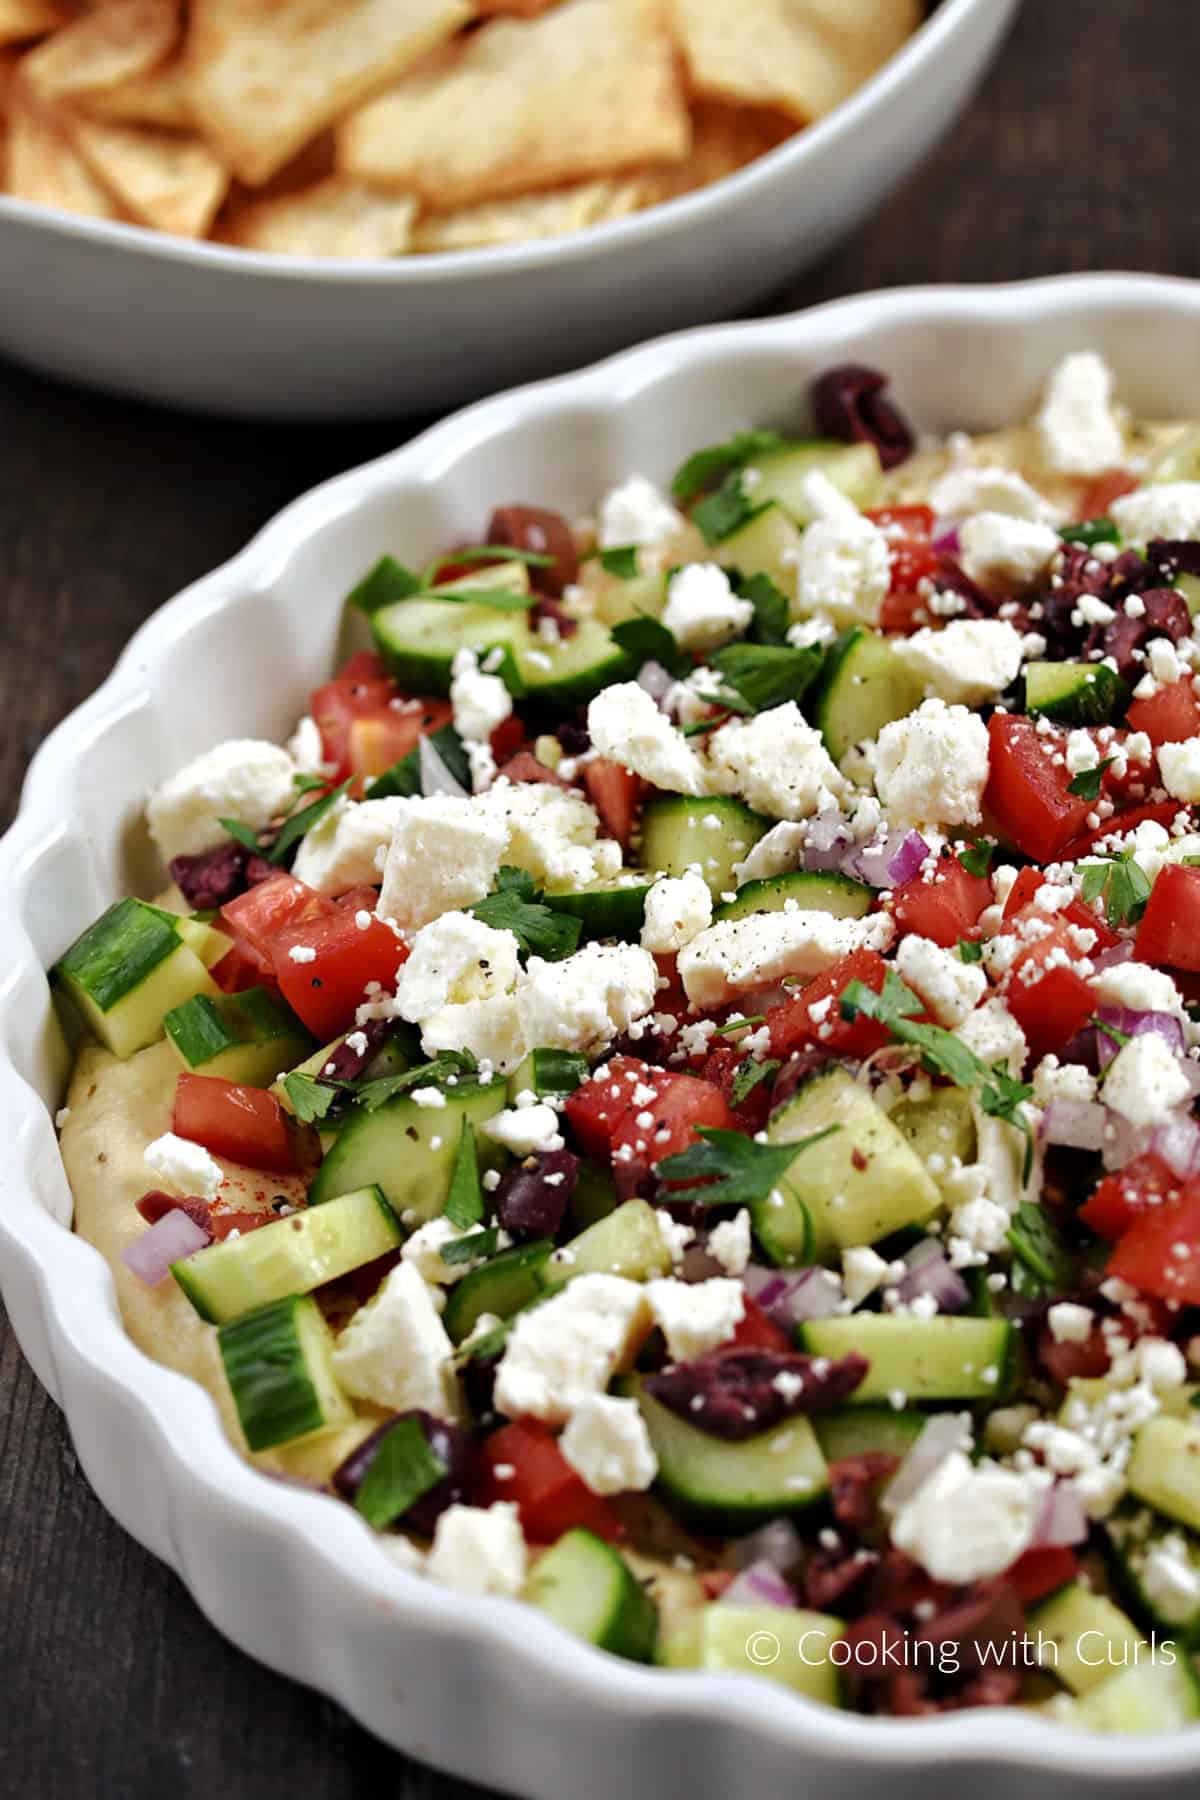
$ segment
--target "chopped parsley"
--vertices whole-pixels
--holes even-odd
[[[749,1056],[738,1067],[734,1073],[730,1091],[730,1104],[736,1108],[764,1081],[773,1077],[783,1064],[777,1058],[758,1061]]]
[[[1017,1260],[1013,1272],[1013,1286],[1016,1291],[1032,1297],[1039,1297],[1048,1293],[1074,1292],[1078,1284],[1075,1259],[1043,1207],[1026,1201],[1018,1207],[1007,1238]]]
[[[977,964],[982,961],[983,953],[982,942],[966,939],[958,939],[958,949],[960,960],[965,964]]]
[[[1136,922],[1141,916],[1151,892],[1151,880],[1134,858],[1132,850],[1127,850],[1116,856],[1088,862],[1084,868],[1081,895],[1085,903],[1091,904],[1103,897],[1107,922],[1113,926]]]
[[[1025,1135],[1026,1146],[1022,1175],[1022,1185],[1027,1184],[1032,1171],[1034,1152],[1034,1141],[1032,1124],[1024,1110],[1025,1104],[1033,1099],[1033,1088],[1012,1077],[1001,1062],[993,1065],[980,1093],[979,1105],[985,1114],[1005,1121]]]
[[[1082,770],[1069,782],[1067,790],[1069,794],[1091,801],[1097,800],[1100,796],[1104,775],[1116,759],[1111,757],[1101,761],[1092,768]]]
[[[456,550],[433,560],[426,567],[421,576],[421,584],[424,589],[435,583],[439,569],[450,564],[519,562],[531,567],[551,567],[555,558],[547,553],[532,551],[508,545],[479,545]]]
[[[401,1517],[425,1494],[447,1475],[447,1465],[431,1447],[420,1420],[410,1416],[399,1420],[382,1435],[354,1500],[355,1509],[377,1530],[382,1530]]]
[[[658,1163],[657,1175],[670,1183],[710,1183],[686,1195],[690,1202],[707,1205],[753,1206],[764,1202],[800,1153],[841,1128],[830,1126],[795,1143],[775,1146],[761,1144],[740,1133],[717,1128],[697,1127],[698,1134],[704,1141]]]
[[[1089,548],[1101,543],[1109,543],[1116,544],[1120,542],[1120,534],[1113,520],[1107,517],[1101,517],[1062,528],[1058,534],[1064,542],[1082,545]]]
[[[702,449],[688,458],[676,472],[671,484],[672,494],[679,503],[685,504],[730,472],[739,470],[758,456],[779,452],[788,449],[788,440],[771,430],[751,430],[737,433],[724,443]]]
[[[391,555],[384,555],[351,592],[348,597],[348,604],[369,616],[384,607],[399,601],[410,598],[421,590],[422,584],[420,578]]]
[[[325,1118],[334,1104],[341,1096],[339,1086],[327,1081],[322,1081],[301,1072],[291,1072],[284,1077],[283,1084],[296,1117],[303,1123],[310,1124]]]
[[[764,645],[781,645],[785,643],[789,618],[789,603],[787,597],[767,574],[760,572],[748,578],[739,578],[735,583],[736,590],[742,598],[749,600],[754,609],[754,617],[747,634],[750,640]]]
[[[522,959],[533,953],[548,961],[560,960],[572,954],[578,945],[583,921],[572,914],[558,912],[545,905],[540,891],[527,871],[509,866],[500,868],[495,891],[468,909],[475,916],[494,929],[511,931],[518,939]]]
[[[677,679],[688,673],[692,666],[691,661],[680,648],[673,634],[657,620],[645,615],[640,615],[612,627],[611,635],[615,642],[640,666],[649,661],[657,662]]]
[[[473,1127],[465,1117],[462,1122],[449,1191],[442,1213],[453,1225],[463,1230],[480,1223],[484,1216],[484,1206]]]
[[[444,1087],[478,1075],[478,1063],[470,1051],[445,1050],[429,1062],[399,1073],[370,1081],[355,1088],[355,1099],[368,1111],[373,1111],[397,1095],[422,1086]]]
[[[723,541],[755,518],[766,507],[754,505],[747,496],[743,487],[740,470],[734,468],[725,478],[720,487],[695,506],[692,512],[692,520],[710,545]]]
[[[712,666],[744,702],[756,712],[768,710],[790,700],[798,700],[813,683],[823,664],[823,653],[817,645],[797,648],[735,643],[713,653],[709,660]]]
[[[984,840],[978,840],[958,853],[958,859],[963,868],[971,875],[982,878],[989,874],[991,864],[997,850],[997,844]]]
[[[452,558],[441,557],[420,576],[390,555],[384,555],[348,597],[348,603],[369,616],[396,602],[416,598],[436,599],[463,604],[475,604],[503,612],[524,611],[536,603],[537,594],[496,587],[461,588],[433,583],[437,570],[448,561],[503,560],[546,564],[554,559],[537,554],[498,547],[480,546],[473,551],[455,552]]]
[[[368,797],[373,799],[397,796],[407,798],[419,796],[423,794],[419,746],[415,748],[368,784]],[[472,784],[469,759],[460,736],[452,725],[446,725],[427,735],[429,743],[451,775],[469,792]]]
[[[499,1243],[499,1228],[494,1226],[471,1232],[465,1236],[442,1245],[439,1253],[443,1262],[453,1266],[479,1259],[486,1259],[496,1254]]]
[[[349,790],[354,781],[350,778],[298,812],[292,814],[285,822],[274,844],[267,854],[267,860],[274,865],[282,865],[289,852],[320,822]]]
[[[599,551],[599,561],[603,570],[607,573],[621,580],[629,580],[638,576],[638,545],[623,545]]]

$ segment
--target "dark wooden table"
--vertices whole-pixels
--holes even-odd
[[[231,1649],[200,1617],[178,1580],[118,1531],[83,1484],[61,1417],[36,1384],[0,1314],[0,1792],[39,1800],[286,1799],[327,1800],[387,1792],[415,1800],[464,1800],[483,1793],[409,1763],[374,1742],[330,1703],[270,1673]],[[787,307],[876,286],[934,281],[984,281],[1074,270],[1128,268],[1194,276],[1199,274],[1192,141],[1200,15],[1190,0],[1027,0],[1023,17],[984,93],[938,155],[847,249],[774,302]],[[232,553],[276,508],[313,483],[401,441],[413,424],[299,431],[188,419],[70,390],[0,364],[0,829],[9,822],[25,762],[47,730],[97,684],[138,622],[182,585]]]

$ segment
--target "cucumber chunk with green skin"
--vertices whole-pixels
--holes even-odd
[[[1037,1647],[1039,1663],[1076,1695],[1086,1694],[1112,1676],[1114,1670],[1132,1665],[1138,1646],[1145,1644],[1144,1633],[1106,1596],[1071,1582],[1033,1610],[1028,1617],[1028,1632]]]
[[[218,1349],[248,1447],[252,1453],[351,1422],[355,1414],[335,1377],[331,1357],[333,1338],[314,1299],[294,1295],[255,1309],[221,1325],[217,1334]]]
[[[577,1235],[615,1211],[620,1204],[611,1172],[595,1163],[585,1160],[580,1162],[577,1171],[575,1188],[568,1206],[567,1219],[570,1230]]]
[[[547,1096],[564,1097],[572,1093],[587,1079],[590,1072],[587,1059],[579,1053],[548,1048],[532,1050],[508,1079],[509,1095],[514,1099],[524,1092],[531,1092],[540,1098]]]
[[[666,597],[666,577],[662,571],[649,574],[639,574],[628,579],[606,579],[601,585],[588,588],[595,597],[595,615],[598,621],[609,628],[639,617],[658,618],[664,610]]]
[[[411,692],[448,695],[455,655],[465,647],[476,651],[481,660],[498,651],[497,673],[516,696],[524,692],[517,655],[535,646],[526,609],[503,611],[489,605],[457,600],[418,597],[383,606],[370,617],[377,648],[399,686]],[[459,581],[444,584],[443,592],[495,589],[519,595],[531,594],[527,568],[521,562],[509,562],[481,568]]]
[[[508,1320],[542,1292],[542,1273],[553,1249],[552,1239],[540,1239],[505,1250],[470,1272],[450,1289],[442,1321],[452,1342],[459,1344],[473,1331],[480,1317],[489,1314]]]
[[[1133,1495],[1193,1530],[1200,1530],[1200,1424],[1192,1424],[1178,1418],[1160,1415],[1143,1424],[1136,1436],[1127,1471],[1127,1486]]]
[[[799,1142],[833,1125],[838,1129],[800,1151],[779,1186],[794,1191],[811,1215],[814,1242],[810,1255],[819,1261],[833,1249],[872,1244],[907,1226],[921,1224],[941,1207],[937,1186],[905,1137],[875,1103],[868,1090],[839,1065],[832,1065],[811,1076],[772,1116],[767,1129],[770,1143]]]
[[[480,1128],[507,1106],[507,1082],[500,1076],[487,1084],[463,1079],[455,1088],[445,1088],[446,1106],[434,1108],[420,1107],[409,1094],[399,1094],[370,1111],[360,1105],[349,1113],[309,1189],[309,1205],[317,1205],[364,1186],[377,1182],[392,1208],[408,1222],[424,1223],[440,1214],[447,1198],[463,1118],[475,1128],[481,1171],[501,1165],[505,1153],[487,1139]]]
[[[320,1207],[305,1209],[215,1243],[170,1266],[174,1278],[201,1317],[216,1324],[288,1296],[307,1293],[397,1248],[403,1242],[404,1230],[378,1187],[372,1186],[342,1196]]]
[[[799,870],[748,882],[738,889],[734,900],[718,906],[714,912],[714,921],[737,919],[758,913],[783,911],[790,906],[802,910],[822,911],[840,919],[860,919],[870,911],[875,899],[874,889],[846,875]]]
[[[1054,1715],[1082,1730],[1125,1735],[1169,1732],[1200,1719],[1200,1688],[1189,1662],[1177,1649],[1172,1652],[1172,1662],[1162,1647],[1151,1661],[1151,1647],[1147,1644],[1138,1665],[1113,1673],[1084,1696],[1078,1697],[1060,1712],[1056,1706]]]
[[[794,590],[796,565],[803,537],[795,522],[781,506],[773,503],[760,511],[746,524],[721,541],[715,549],[716,558],[724,566],[735,569],[748,578],[760,573],[768,575],[785,593]]]
[[[392,1025],[385,1040],[362,1072],[361,1081],[373,1080],[404,1072],[427,1060],[421,1050],[417,1028],[397,1020]],[[286,1070],[270,1087],[287,1111],[295,1111],[286,1087],[286,1075],[295,1074],[314,1079],[326,1071],[347,1034],[341,1034],[293,1068]],[[322,1121],[323,1129],[340,1121]]]
[[[977,1130],[970,1095],[963,1090],[948,1087],[935,1089],[923,1100],[905,1099],[892,1108],[887,1116],[909,1143],[920,1161],[939,1185],[956,1158],[963,1165],[975,1162],[977,1150]]]
[[[1123,680],[1104,663],[1033,662],[1025,667],[1026,707],[1031,716],[1044,716],[1056,722],[1077,727],[1109,722],[1123,712],[1129,698],[1129,689]]]
[[[700,798],[661,795],[648,802],[642,813],[640,858],[649,872],[678,878],[696,864],[715,898],[737,887],[733,866],[743,861],[773,823],[730,797]]]
[[[630,678],[636,669],[627,653],[613,640],[606,626],[594,619],[578,620],[576,631],[554,644],[531,632],[527,643],[513,645],[526,704],[533,709],[544,707],[560,713],[585,704],[605,687]]]
[[[622,1276],[633,1281],[645,1281],[671,1273],[672,1258],[654,1209],[643,1199],[630,1199],[556,1251],[543,1272],[543,1287],[558,1288],[581,1274],[605,1273]]]
[[[814,1418],[814,1429],[827,1462],[873,1454],[889,1455],[903,1459],[928,1422],[926,1416],[915,1410],[896,1410],[888,1406],[866,1406],[835,1409]]]
[[[576,1528],[565,1533],[539,1559],[523,1590],[522,1598],[579,1638],[627,1659],[645,1663],[653,1660],[658,1627],[657,1607],[620,1553],[586,1529]]]
[[[635,942],[639,939],[644,919],[645,903],[652,881],[631,871],[625,875],[588,888],[567,892],[543,894],[542,901],[551,910],[579,918],[582,922],[581,943],[601,939],[616,939]]]
[[[833,1644],[845,1635],[841,1620],[815,1612],[769,1606],[737,1606],[715,1601],[688,1615],[660,1644],[658,1659],[660,1666],[765,1676],[813,1700],[835,1707],[841,1705],[841,1685],[838,1669],[830,1654]]]
[[[666,1505],[698,1529],[739,1536],[776,1517],[805,1511],[823,1498],[829,1488],[827,1467],[810,1420],[802,1414],[786,1419],[766,1432],[738,1441],[728,1441],[704,1432],[644,1392],[635,1378],[625,1386],[637,1397],[658,1463],[656,1490]]]
[[[177,928],[182,939],[195,953],[207,969],[212,969],[233,949],[233,939],[207,921],[193,916],[181,916],[176,919]]]
[[[815,1260],[816,1240],[812,1216],[807,1205],[791,1187],[784,1185],[749,1203],[753,1234],[769,1261],[776,1267],[800,1267],[809,1265]]]
[[[756,506],[775,500],[801,527],[813,523],[814,515],[806,494],[806,483],[811,473],[820,472],[862,511],[879,504],[884,480],[876,447],[865,442],[849,445],[827,440],[811,440],[779,452],[759,456],[752,465],[755,471],[747,490]]]
[[[889,639],[856,626],[840,636],[828,653],[821,681],[812,703],[811,717],[822,734],[831,759],[840,764],[852,748],[866,740],[875,738],[885,725],[908,715],[923,703],[924,683],[904,664]]]
[[[903,1395],[908,1403],[963,1399],[999,1400],[1009,1391],[1014,1335],[1009,1321],[958,1316],[923,1319],[904,1315],[859,1313],[853,1316],[806,1321],[797,1327],[797,1344],[811,1354],[836,1360],[854,1351],[869,1358],[869,1372],[847,1403],[852,1406]]]
[[[251,989],[241,993],[216,996],[196,995],[164,1016],[164,1030],[185,1069],[243,1084],[266,1087],[305,1053],[312,1041],[288,1007],[265,989]]]
[[[197,952],[184,941],[178,917],[134,898],[115,903],[77,939],[51,970],[51,980],[69,997],[98,1041],[123,1060],[162,1037],[164,1015],[197,995],[216,996],[219,992]]]

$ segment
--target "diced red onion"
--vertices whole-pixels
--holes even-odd
[[[935,532],[931,547],[935,553],[957,556],[961,549],[961,539],[957,526],[945,525],[941,520],[935,523]]]
[[[1152,1033],[1161,1037],[1173,1053],[1182,1056],[1186,1047],[1182,1027],[1178,1018],[1169,1013],[1138,1010],[1126,1007],[1106,1005],[1099,1008],[1095,1017],[1124,1035],[1132,1038]],[[1121,1046],[1102,1030],[1098,1034],[1098,1058],[1101,1069],[1106,1067],[1118,1053]]]
[[[736,1542],[733,1553],[739,1569],[747,1569],[755,1564],[765,1562],[781,1573],[794,1568],[800,1560],[803,1552],[803,1543],[794,1525],[788,1519],[778,1518]]]
[[[121,1253],[123,1262],[147,1286],[157,1286],[167,1278],[172,1263],[183,1259],[212,1243],[212,1233],[199,1225],[182,1210],[176,1209],[167,1213]]]
[[[906,1504],[941,1463],[954,1452],[965,1448],[970,1441],[971,1428],[969,1415],[960,1413],[944,1413],[931,1416],[901,1463],[882,1498],[883,1508],[894,1515]]]
[[[921,1295],[929,1295],[936,1301],[939,1312],[956,1312],[967,1304],[970,1298],[969,1290],[961,1274],[950,1266],[943,1247],[937,1239],[929,1238],[915,1246],[903,1257],[909,1271],[897,1283],[897,1292],[901,1302],[908,1304]]]
[[[421,788],[423,796],[469,797],[467,791],[451,772],[428,736],[421,736],[418,747],[418,762]]]
[[[1084,1542],[1088,1535],[1088,1519],[1081,1500],[1073,1487],[1057,1481],[1048,1490],[1035,1526],[1032,1544],[1037,1547],[1071,1546]]]
[[[1107,1118],[1102,1156],[1105,1170],[1111,1172],[1121,1169],[1149,1148],[1153,1134],[1151,1127],[1134,1125],[1120,1114],[1109,1110]]]
[[[1200,1124],[1188,1114],[1177,1114],[1155,1129],[1151,1142],[1151,1149],[1161,1157],[1180,1180],[1186,1180],[1200,1170]]]
[[[1048,1106],[1042,1122],[1040,1134],[1044,1143],[1088,1151],[1101,1151],[1104,1147],[1108,1112],[1100,1102],[1056,1097]]]
[[[654,699],[656,703],[661,703],[675,683],[675,679],[665,667],[654,660],[650,660],[643,664],[637,676],[637,684]]]
[[[798,1596],[769,1561],[761,1560],[744,1569],[720,1595],[718,1604],[741,1606],[774,1606],[788,1608],[796,1606]]]
[[[916,830],[898,831],[890,832],[880,843],[854,848],[844,859],[844,872],[879,888],[899,887],[915,876],[930,853],[926,842]]]
[[[1134,946],[1132,940],[1121,939],[1114,944],[1092,954],[1091,959],[1095,972],[1100,973],[1131,960],[1134,953]]]
[[[704,1243],[696,1241],[689,1245],[685,1251],[678,1272],[680,1279],[688,1283],[700,1283],[712,1278],[726,1276],[728,1272],[708,1251]]]
[[[835,1313],[842,1298],[841,1286],[830,1272],[819,1266],[793,1271],[764,1268],[760,1265],[749,1264],[742,1278],[748,1292],[776,1323],[788,1328],[801,1321],[826,1317]]]
[[[827,811],[817,816],[808,826],[803,860],[806,871],[821,873],[843,872],[846,854],[854,849],[854,843],[846,820],[838,811]]]

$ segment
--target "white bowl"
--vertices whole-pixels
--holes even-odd
[[[764,1680],[643,1670],[590,1649],[513,1602],[463,1599],[393,1567],[351,1508],[259,1475],[232,1450],[202,1389],[144,1357],[122,1332],[107,1264],[66,1228],[71,1203],[51,1124],[66,1070],[43,969],[109,900],[154,876],[138,820],[147,784],[221,736],[284,733],[336,654],[342,594],[385,547],[414,562],[478,529],[492,503],[523,498],[577,510],[633,468],[664,479],[686,452],[745,423],[787,420],[814,373],[850,357],[890,371],[898,399],[923,430],[987,429],[1028,415],[1046,370],[1070,348],[1094,345],[1115,365],[1123,398],[1141,414],[1200,416],[1200,286],[1112,275],[997,288],[913,289],[846,301],[792,317],[671,337],[584,372],[487,401],[293,504],[233,560],[176,598],[141,628],[106,684],[53,733],[33,760],[17,822],[0,845],[0,1281],[22,1348],[65,1412],[83,1470],[105,1505],[136,1538],[178,1572],[208,1617],[243,1650],[329,1694],[382,1739],[457,1773],[541,1800],[651,1800],[686,1792],[691,1800],[756,1800],[790,1791],[799,1772],[822,1795],[950,1796],[968,1781],[984,1796],[1050,1794],[1195,1791],[1200,1732],[1144,1741],[1080,1737],[1031,1714],[984,1712],[925,1721],[872,1720],[820,1708]]]
[[[1019,0],[945,0],[936,14],[858,94],[820,123],[735,175],[703,191],[607,226],[550,242],[371,263],[250,253],[56,212],[0,195],[0,350],[55,375],[178,406],[249,416],[338,419],[425,412],[571,366],[662,331],[728,315],[811,264],[854,228],[934,145],[961,111],[1016,9]]]

